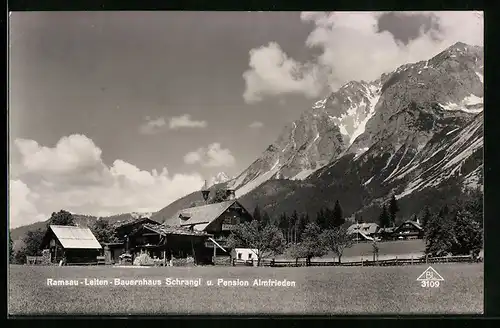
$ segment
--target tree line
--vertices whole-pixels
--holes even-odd
[[[333,209],[325,208],[320,209],[312,221],[307,213],[299,215],[295,209],[290,216],[283,212],[277,219],[272,220],[267,213],[256,206],[253,212],[252,220],[248,222],[243,222],[235,226],[227,240],[228,248],[243,247],[257,249],[257,265],[260,265],[262,259],[277,255],[284,254],[293,258],[297,261],[301,258],[306,259],[306,265],[310,264],[311,258],[325,255],[330,251],[336,254],[340,263],[344,249],[352,245],[352,239],[348,236],[346,227],[344,225],[345,221],[340,203],[337,200]]]

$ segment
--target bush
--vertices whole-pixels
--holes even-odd
[[[146,253],[142,253],[144,254],[141,254],[134,259],[133,265],[136,266],[153,266],[155,263],[153,259]]]

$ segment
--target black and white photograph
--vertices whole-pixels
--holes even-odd
[[[484,133],[484,12],[472,11],[374,11],[302,12],[280,11],[31,11],[8,13],[8,312],[10,316],[245,315],[448,315],[484,313],[483,153]]]

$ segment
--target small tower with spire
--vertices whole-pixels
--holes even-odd
[[[208,188],[207,180],[205,180],[204,184],[201,189],[201,191],[203,198],[205,202],[206,203],[207,203],[210,192],[210,190]]]

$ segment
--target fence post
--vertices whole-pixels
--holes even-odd
[[[411,255],[411,265],[413,265],[413,255]]]
[[[364,266],[363,257],[361,259],[361,266]]]
[[[426,254],[425,257],[425,262],[427,265],[428,261],[428,254]]]

